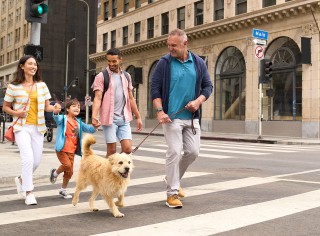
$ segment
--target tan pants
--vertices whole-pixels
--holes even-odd
[[[162,125],[164,131],[164,135],[168,148],[166,154],[166,164],[165,169],[167,181],[167,196],[177,194],[180,186],[180,181],[190,164],[198,157],[200,150],[200,127],[198,119],[194,119],[194,127],[196,131],[195,136],[192,132],[191,125],[191,120],[186,120],[174,119],[172,123],[166,123]]]

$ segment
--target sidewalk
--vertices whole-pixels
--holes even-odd
[[[259,143],[291,145],[320,145],[320,139],[295,138],[279,136],[263,136],[259,140],[257,135],[240,134],[220,133],[206,132],[202,131],[201,135],[201,139],[212,140]],[[14,177],[19,175],[21,172],[21,166],[18,147],[8,142],[0,143],[0,188],[14,186]],[[54,149],[54,140],[44,149],[42,162],[34,175],[35,186],[41,183],[49,184],[49,171],[53,168],[57,168],[60,164],[56,156]],[[134,135],[139,135],[141,140],[147,136],[151,131],[153,129],[144,129],[140,132],[137,132],[133,126],[132,130]],[[75,173],[72,180],[76,177],[76,172],[79,168],[80,158],[76,156],[74,166]],[[149,135],[156,136],[163,136],[163,132],[161,128],[159,128]],[[96,133],[98,142],[103,142],[102,132],[100,131]],[[57,182],[62,181],[60,176]],[[2,141],[2,134],[0,135],[0,141]],[[5,126],[8,127],[9,123]]]

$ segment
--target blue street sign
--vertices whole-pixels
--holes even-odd
[[[266,31],[261,30],[257,29],[252,28],[254,29],[252,31],[252,35],[255,39],[256,38],[264,40],[268,40],[268,32]]]

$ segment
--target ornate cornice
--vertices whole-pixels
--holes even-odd
[[[286,20],[289,18],[296,17],[300,15],[308,14],[312,11],[319,11],[320,7],[320,1],[314,1],[299,0],[295,1],[291,1],[284,4],[277,5],[252,12],[243,14],[230,18],[212,22],[191,28],[186,29],[189,41],[210,36],[218,35],[227,32],[232,32],[247,28],[253,28],[267,23]],[[147,51],[166,46],[167,35],[166,35],[121,47],[120,49],[124,55],[129,55],[143,51]],[[105,52],[90,55],[90,61],[96,62],[105,61]]]

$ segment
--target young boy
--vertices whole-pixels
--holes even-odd
[[[93,133],[95,132],[95,128],[91,125],[88,125],[82,122],[80,118],[76,118],[80,111],[80,102],[76,99],[71,99],[66,105],[66,115],[54,115],[53,117],[57,125],[58,130],[57,131],[55,148],[57,156],[61,164],[58,169],[51,169],[50,174],[50,181],[53,185],[55,183],[57,178],[60,173],[64,172],[63,181],[59,194],[67,200],[73,197],[68,193],[66,189],[71,178],[73,174],[74,155],[76,154],[80,156],[82,155],[81,149],[82,143],[82,132]]]

